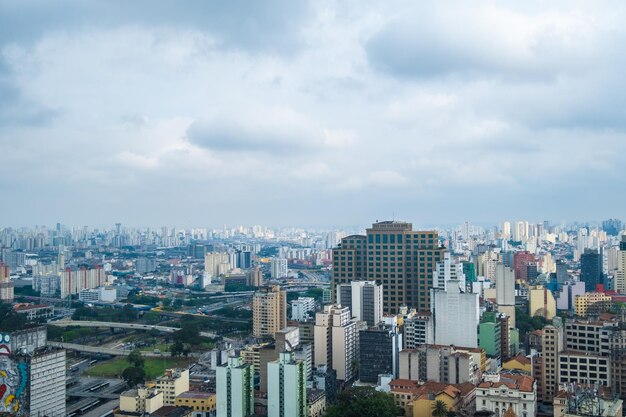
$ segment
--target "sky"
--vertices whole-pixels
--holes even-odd
[[[506,220],[599,220],[612,217],[625,218],[626,192],[626,4],[622,1],[368,1],[278,1],[71,0],[0,0],[0,226],[64,223],[69,225],[202,226],[229,224],[308,225],[364,225],[391,217],[421,224],[447,224],[464,221],[497,223]]]

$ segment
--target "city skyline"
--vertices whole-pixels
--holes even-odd
[[[88,224],[96,217],[106,224],[202,224],[213,218],[227,224],[368,224],[374,219],[395,217],[425,224],[470,220],[479,223],[502,217],[504,211],[512,218],[532,218],[538,212],[555,219],[624,218],[625,196],[618,191],[626,178],[622,168],[626,145],[623,122],[624,95],[621,80],[625,64],[620,58],[626,10],[620,3],[538,2],[460,5],[447,2],[419,5],[409,2],[362,4],[289,2],[209,4],[202,2],[154,5],[146,1],[97,3],[66,0],[63,4],[0,1],[0,155],[0,192],[5,202],[1,215],[5,224]]]

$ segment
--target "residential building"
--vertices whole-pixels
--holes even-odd
[[[252,303],[253,315],[253,335],[258,338],[270,337],[274,337],[274,334],[286,326],[286,292],[280,289],[280,286],[275,286],[261,287],[254,295]]]
[[[621,240],[619,246],[619,250],[617,256],[617,269],[615,273],[615,290],[621,293],[626,293],[626,234],[621,236]]]
[[[430,307],[430,295],[429,290],[432,286],[433,274],[437,263],[443,258],[444,248],[439,246],[437,231],[413,231],[411,223],[395,221],[383,221],[375,223],[366,230],[366,236],[349,236],[342,239],[340,247],[333,249],[333,289],[339,284],[358,279],[374,280],[383,286],[384,313],[399,313],[400,307],[406,305],[423,311]]]
[[[227,272],[230,268],[230,263],[229,256],[227,252],[207,252],[204,258],[204,263],[205,273],[207,273],[212,277],[217,277]]]
[[[432,344],[435,342],[434,333],[434,325],[431,311],[420,311],[409,318],[405,318],[403,324],[404,332],[404,336],[403,340],[405,348],[413,349],[425,344]]]
[[[306,417],[307,410],[306,365],[304,361],[295,359],[292,352],[284,352],[280,354],[278,361],[267,363],[268,379],[268,417]]]
[[[61,298],[65,298],[70,295],[78,294],[81,290],[85,289],[96,288],[104,285],[106,281],[106,275],[103,269],[99,267],[88,269],[83,266],[80,270],[74,270],[68,268],[60,274],[60,294]]]
[[[381,322],[383,317],[383,286],[377,285],[375,281],[353,281],[348,284],[339,284],[335,287],[337,292],[336,299],[338,304],[350,308],[352,316],[356,321],[365,321],[370,326],[374,326]]]
[[[515,279],[514,270],[505,265],[501,262],[499,262],[496,267],[496,302],[498,306],[498,311],[502,313],[507,314],[510,318],[510,325],[513,329],[516,327],[515,316]]]
[[[469,382],[475,384],[479,381],[481,373],[481,364],[476,361],[474,355],[459,348],[452,346],[430,345],[426,345],[413,349],[404,349],[399,354],[399,379],[404,379],[416,381],[425,381],[430,380],[443,383],[460,383]]]
[[[287,277],[288,273],[288,263],[287,259],[277,258],[272,258],[270,261],[270,273],[272,279],[277,279]]]
[[[478,327],[478,331],[479,347],[485,350],[487,356],[494,358],[500,359],[502,355],[502,339],[503,335],[501,333],[502,327],[495,313],[491,312],[485,312],[481,321]],[[507,332],[503,337],[508,337],[508,327]]]
[[[453,280],[459,281],[460,288],[464,291],[466,290],[466,280],[462,263],[454,262],[449,252],[444,252],[443,259],[437,263],[434,271],[433,272],[433,288],[446,289],[448,281]]]
[[[217,410],[217,417],[251,417],[254,413],[254,369],[252,365],[244,363],[242,357],[230,357],[227,364],[217,367],[216,372],[216,388]]]
[[[326,395],[324,391],[319,389],[309,388],[307,390],[307,417],[323,417],[325,413],[326,409]]]
[[[439,401],[444,403],[449,412],[456,413],[473,412],[475,392],[475,386],[469,383],[453,384],[440,383],[433,381],[428,381],[421,385],[419,385],[412,381],[398,379],[390,381],[390,393],[394,398],[396,405],[404,409],[406,416],[418,417],[425,416],[431,416],[434,405]]]
[[[605,387],[599,387],[577,384],[569,384],[562,387],[554,398],[553,407],[553,413],[554,417],[585,417],[589,416],[600,417],[621,417],[623,414],[623,400],[613,395],[611,391]]]
[[[189,370],[177,368],[175,369],[166,369],[163,375],[156,379],[156,386],[163,394],[163,405],[168,406],[174,406],[176,402],[176,397],[184,392],[189,391]]]
[[[502,364],[502,369],[505,371],[519,371],[524,373],[528,375],[532,375],[532,358],[527,357],[520,353]]]
[[[543,286],[540,285],[534,286],[529,289],[529,316],[540,316],[548,320],[552,320],[556,315],[556,301],[551,291]]]
[[[139,387],[139,388],[125,391],[120,394],[120,403],[119,410],[122,412],[121,415],[128,415],[128,413],[134,413],[139,416],[153,413],[157,410],[163,407],[163,393],[156,388]]]
[[[433,312],[434,324],[435,343],[442,345],[451,345],[471,347],[477,347],[477,331],[479,316],[479,295],[472,293],[462,293],[459,288],[458,281],[452,280],[449,282],[448,289],[444,291],[432,289],[431,301],[432,301],[431,311]]]
[[[10,266],[0,262],[0,302],[7,303],[12,303],[14,300],[14,284],[10,278]]]
[[[316,303],[314,298],[310,297],[299,297],[299,298],[291,302],[291,320],[304,321],[310,318],[311,314],[315,312],[316,307]]]
[[[531,253],[527,251],[519,251],[514,254],[513,261],[513,265],[515,280],[521,280],[526,281],[528,280],[527,273],[527,265],[535,262],[535,256]]]
[[[551,403],[557,391],[559,380],[559,354],[564,348],[564,342],[563,327],[561,321],[554,321],[552,325],[545,326],[543,330],[542,343],[542,390],[542,399],[544,403]]]
[[[314,332],[314,362],[316,367],[320,365],[326,365],[335,370],[337,379],[344,382],[351,381],[355,376],[355,363],[357,359],[357,345],[356,322],[351,319],[350,308],[337,305],[325,305],[323,311],[316,313],[316,322]]]
[[[612,300],[611,296],[602,292],[588,292],[584,294],[576,296],[574,302],[575,308],[575,312],[578,317],[586,317],[590,315],[596,315],[608,310],[611,306]]]
[[[536,392],[537,388],[534,378],[528,375],[521,375],[506,373],[483,375],[482,382],[476,387],[476,411],[490,411],[494,413],[494,416],[502,416],[510,409],[519,417],[535,417],[537,403]]]

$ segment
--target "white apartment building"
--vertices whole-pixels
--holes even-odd
[[[184,392],[189,391],[189,369],[167,369],[162,376],[158,377],[156,381],[156,386],[163,394],[163,405],[168,406],[174,406],[176,401],[175,402],[177,396]]]
[[[284,352],[279,355],[279,360],[267,363],[268,381],[268,417],[281,417],[285,416],[294,417],[306,417],[307,409],[307,390],[306,386],[307,376],[306,364],[303,360],[296,360],[292,352]]]
[[[311,297],[300,297],[291,303],[292,308],[291,311],[291,319],[297,321],[304,321],[308,319],[315,310],[316,306],[315,299]]]
[[[85,302],[115,302],[117,298],[117,290],[112,287],[97,287],[99,288],[88,289],[84,289],[79,292],[79,300]]]
[[[468,347],[477,347],[478,343],[477,336],[477,328],[479,321],[479,298],[478,294],[470,293],[462,293],[459,288],[457,280],[450,280],[446,291],[434,289],[431,289],[431,310],[434,317],[435,343],[441,345],[452,345]]]
[[[275,279],[287,277],[288,273],[288,264],[287,259],[277,258],[272,258],[270,261],[270,266],[271,278]]]

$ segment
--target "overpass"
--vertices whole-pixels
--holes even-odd
[[[53,347],[82,352],[114,356],[127,356],[133,351],[118,349],[108,348],[97,346],[92,346],[69,343],[51,341],[47,341],[47,345]],[[170,356],[170,352],[155,353],[151,351],[141,351],[141,355],[145,357],[157,357]]]
[[[155,330],[166,333],[172,333],[180,330],[179,328],[166,326],[152,325],[136,323],[110,322],[90,321],[59,320],[61,321],[54,321],[48,322],[48,324],[60,327],[76,326],[85,327],[101,327],[118,328],[140,330]],[[214,333],[208,332],[200,332],[200,336],[214,338],[219,338],[220,336]]]

